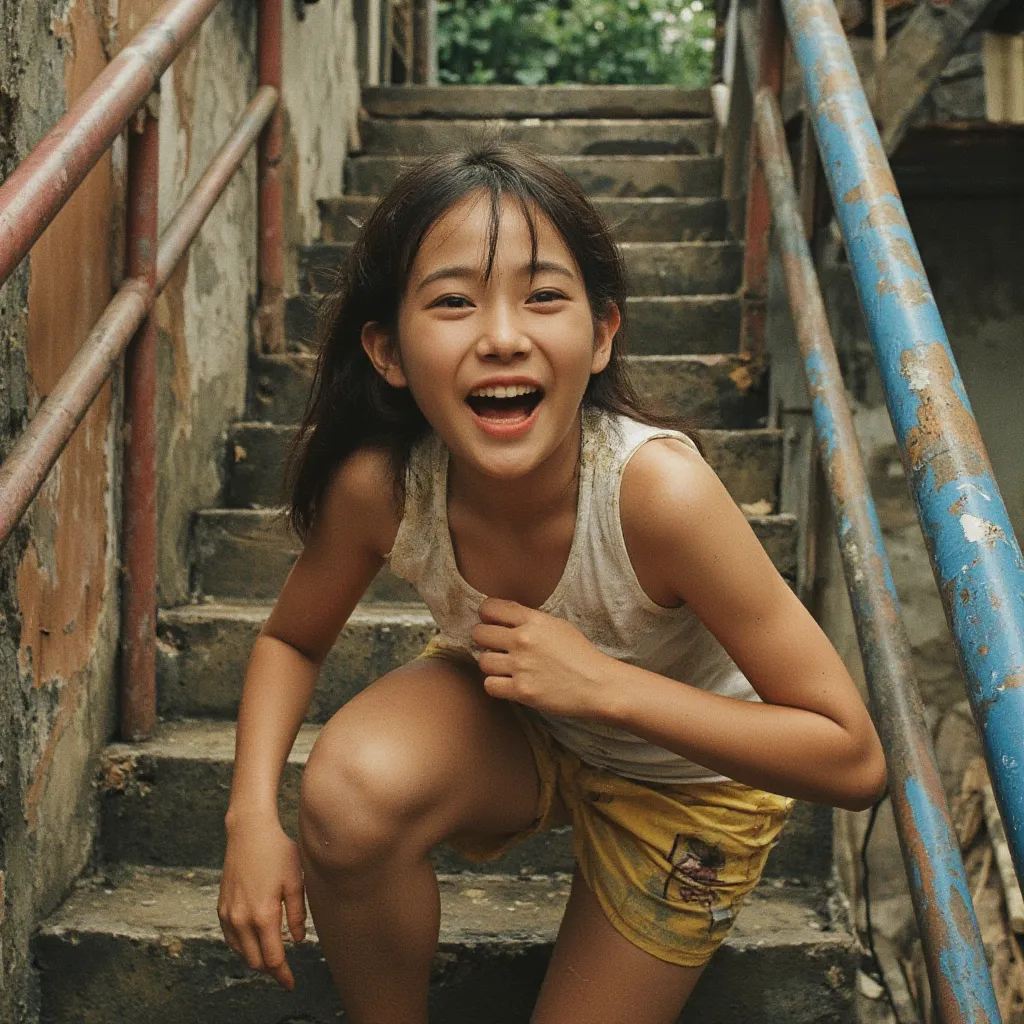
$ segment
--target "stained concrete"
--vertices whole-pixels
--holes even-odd
[[[363,105],[369,114],[376,117],[483,118],[649,118],[708,117],[712,114],[709,92],[705,89],[689,89],[673,86],[592,86],[570,85],[550,87],[461,85],[445,87],[370,88],[363,91]]]
[[[669,154],[692,155],[712,152],[714,143],[714,125],[712,119],[618,120],[543,120],[536,118],[521,120],[451,120],[443,122],[411,119],[363,118],[359,126],[361,149],[381,154],[417,154],[444,153],[500,142],[518,145],[544,155],[664,155]]]
[[[718,194],[721,176],[721,163],[718,158],[707,156],[652,156],[641,159],[631,156],[558,156],[551,160],[582,185],[589,195],[626,198],[677,197],[710,197]],[[407,156],[364,156],[352,157],[346,164],[346,192],[355,195],[380,195],[389,188],[403,171],[416,162],[416,158]]]
[[[656,197],[646,199],[607,197],[594,197],[594,203],[612,229],[616,238],[623,242],[665,242],[725,239],[726,204],[719,198],[693,197],[684,198]],[[372,196],[344,196],[322,201],[320,205],[324,242],[350,242],[378,200]]]
[[[120,578],[121,456],[121,385],[116,373],[84,420],[14,536],[0,552],[0,703],[7,711],[0,721],[0,1021],[32,1024],[37,1006],[27,940],[37,920],[57,903],[91,856],[97,818],[93,760],[114,729]],[[160,504],[159,586],[165,601],[188,596],[187,539],[192,508],[219,500],[223,431],[242,412],[255,274],[255,157],[248,157],[158,305],[160,381],[158,413]],[[122,273],[125,146],[119,138],[37,243],[29,259],[0,291],[0,457],[5,456],[96,320]],[[158,0],[40,0],[0,0],[0,180],[11,171],[155,11]],[[166,222],[227,133],[254,88],[255,7],[246,0],[224,0],[161,83],[161,223]],[[354,63],[342,37],[351,18],[349,0],[326,0],[318,9],[317,47],[336,48],[329,69],[293,59],[285,83],[303,106],[289,135],[294,187],[305,194],[302,242],[313,238],[317,198],[338,191],[347,136],[333,134],[339,108],[357,109]],[[333,114],[318,100],[330,97]],[[330,137],[313,146],[317,133]]]
[[[104,1024],[112,1020],[144,1019],[150,1024],[226,1024],[240,1020],[269,1024],[298,1020],[319,1024],[333,1024],[340,1009],[312,932],[305,943],[286,946],[297,984],[290,994],[250,970],[222,943],[216,916],[217,874],[210,872],[149,869],[129,869],[117,877],[86,880],[39,936],[34,948],[45,980],[44,1024]],[[749,898],[724,946],[707,971],[681,1019],[681,1024],[722,1024],[756,1020],[762,1024],[847,1024],[851,1019],[850,981],[857,959],[847,936],[830,928],[822,891],[768,883]],[[516,879],[456,875],[441,878],[442,936],[431,976],[431,1019],[441,1024],[487,1021],[493,1024],[525,1024],[548,958],[568,891],[567,875]]]
[[[640,355],[663,354],[686,355],[715,353],[735,349],[740,310],[738,298],[733,295],[662,295],[654,297],[636,297],[627,299],[625,332],[628,338],[628,351]],[[286,304],[286,326],[292,350],[315,347],[315,329],[319,300],[318,296],[300,294],[289,298]]]
[[[629,282],[629,294],[636,297],[651,296],[710,295],[732,293],[739,288],[742,270],[742,247],[733,242],[681,241],[677,242],[627,242],[619,246]],[[327,293],[335,287],[338,272],[351,246],[344,243],[319,243],[299,249],[299,283],[301,291],[308,294]]]
[[[295,427],[268,423],[238,423],[230,430],[226,450],[228,480],[226,496],[229,508],[278,507],[287,501],[284,476],[288,446],[295,433]],[[707,458],[737,502],[748,504],[764,501],[768,503],[766,513],[775,509],[777,478],[781,465],[782,441],[781,432],[765,430],[737,431],[704,430],[700,436]]]
[[[657,405],[693,421],[699,429],[739,429],[763,426],[767,415],[767,375],[739,355],[650,355],[627,357],[631,373],[639,391]],[[307,353],[259,358],[254,361],[250,379],[246,419],[281,424],[296,424],[302,419],[315,367],[315,358]]]

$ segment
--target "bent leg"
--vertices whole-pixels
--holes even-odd
[[[427,856],[432,846],[457,833],[506,835],[526,828],[536,817],[540,785],[531,749],[508,703],[487,696],[475,668],[440,659],[422,659],[386,675],[346,704],[323,729],[307,762],[300,801],[300,846],[307,894],[320,941],[352,1024],[426,1024],[429,970],[437,945],[440,912],[437,882]]]
[[[570,896],[552,956],[530,1024],[674,1024],[703,971],[704,967],[684,967],[661,960],[632,944],[612,926],[577,868],[574,873]]]

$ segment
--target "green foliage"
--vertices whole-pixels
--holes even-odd
[[[711,0],[561,0],[560,4],[540,0],[438,0],[438,20],[440,82],[445,83],[484,84],[673,84],[701,87],[709,82],[714,18]]]

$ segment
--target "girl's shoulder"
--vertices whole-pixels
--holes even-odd
[[[345,522],[357,527],[369,546],[382,556],[391,549],[402,517],[402,488],[396,488],[390,452],[381,448],[365,447],[354,450],[338,467],[326,489],[323,507],[324,519],[328,522]]]

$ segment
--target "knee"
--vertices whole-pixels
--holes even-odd
[[[299,804],[299,832],[301,852],[311,865],[333,872],[356,871],[393,860],[397,855],[425,856],[433,842],[429,836],[429,820],[433,802],[422,771],[417,772],[399,746],[382,737],[341,736],[336,729],[329,738],[322,734],[310,755],[302,779]]]

